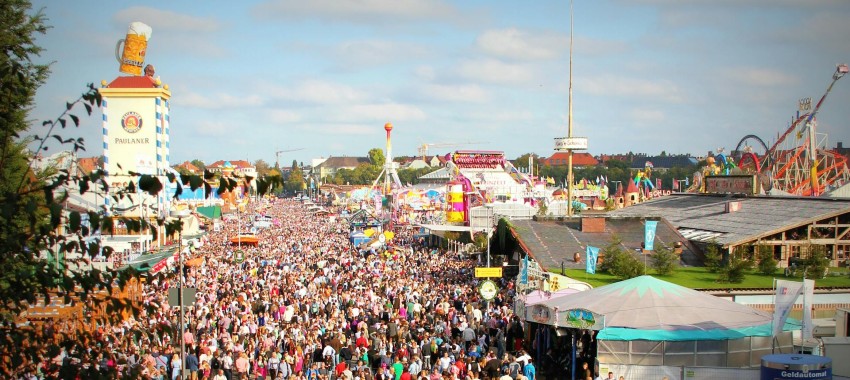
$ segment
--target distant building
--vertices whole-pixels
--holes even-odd
[[[231,165],[233,170],[233,175],[237,177],[248,176],[255,178],[257,177],[256,167],[246,160],[233,160],[231,161],[219,160],[207,166],[206,169],[213,173],[222,173],[222,172],[228,162]]]
[[[620,162],[630,163],[632,160],[628,154],[619,154],[611,155],[601,154],[603,155],[599,155],[597,159],[603,164],[607,164],[610,160],[622,161]]]
[[[87,158],[79,158],[77,161],[77,166],[82,174],[87,175],[91,173],[96,170],[102,169],[102,162],[100,157],[89,157]]]
[[[330,157],[321,163],[313,167],[312,172],[318,175],[318,178],[322,179],[334,176],[339,169],[354,169],[362,164],[369,164],[370,162],[369,157]]]
[[[173,168],[179,172],[179,171],[183,170],[191,174],[202,174],[202,170],[195,165],[188,161],[186,161],[182,163],[175,166]]]
[[[674,167],[687,167],[697,165],[698,161],[696,158],[688,156],[635,156],[631,162],[630,168],[635,169],[642,169],[648,166],[651,166],[653,171],[660,171],[662,172],[670,169]]]
[[[582,153],[574,152],[572,162],[574,168],[592,167],[600,164],[600,162],[589,153]],[[540,159],[544,165],[555,166],[564,166],[568,165],[569,156],[569,152],[557,152],[548,158]]]

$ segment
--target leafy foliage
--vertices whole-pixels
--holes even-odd
[[[804,262],[806,269],[806,276],[809,278],[819,279],[824,277],[829,265],[829,260],[826,256],[826,248],[822,245],[811,245],[809,248],[809,255]]]
[[[771,246],[763,245],[759,245],[756,247],[756,251],[757,268],[758,272],[765,275],[771,275],[775,274],[778,269],[777,266],[778,262],[775,259],[773,253],[773,249]]]
[[[708,268],[710,272],[714,273],[718,273],[723,266],[723,258],[719,249],[719,245],[714,241],[710,241],[704,249],[704,265]]]
[[[719,276],[718,280],[721,282],[730,283],[740,283],[744,281],[747,272],[753,268],[753,262],[741,254],[733,254],[728,257],[727,263],[719,269]]]
[[[637,277],[643,274],[643,264],[629,252],[624,249],[621,244],[623,242],[616,236],[612,236],[611,240],[607,246],[602,249],[603,260],[600,266],[600,271],[605,272],[623,279],[628,279]]]
[[[666,276],[672,274],[678,266],[679,257],[668,247],[663,245],[656,245],[655,250],[652,256],[651,264],[656,273]]]

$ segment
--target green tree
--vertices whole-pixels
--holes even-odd
[[[659,275],[669,275],[673,273],[678,266],[679,257],[668,247],[663,245],[655,245],[655,251],[652,256],[652,266]]]
[[[723,265],[723,258],[720,252],[718,243],[712,240],[705,246],[704,250],[704,264],[710,272],[715,273],[719,272]]]
[[[369,150],[368,155],[370,162],[372,166],[383,167],[386,160],[383,150],[379,148],[373,148]]]
[[[258,177],[263,177],[269,175],[270,172],[272,168],[270,167],[268,163],[261,159],[259,159],[254,162],[254,164],[256,171]]]
[[[805,270],[805,275],[809,278],[817,279],[824,278],[829,265],[829,260],[826,256],[826,248],[822,245],[809,245],[809,256],[804,260]]]
[[[599,270],[605,272],[623,279],[628,279],[640,276],[643,272],[643,264],[629,252],[624,249],[621,244],[621,240],[616,236],[613,235],[607,246],[602,249],[603,257],[602,263]]]
[[[297,165],[293,165],[293,168],[290,170],[289,175],[284,185],[284,189],[289,192],[296,192],[304,190],[306,188],[306,184],[304,176],[302,170]]]
[[[758,245],[756,249],[757,251],[756,255],[758,272],[764,275],[771,275],[775,274],[778,269],[777,266],[778,262],[775,259],[773,253],[773,247],[766,245]]]
[[[194,159],[189,162],[192,164],[198,168],[199,168],[202,173],[205,169],[206,171],[206,164],[202,161],[198,159]]]
[[[747,272],[753,268],[753,262],[742,255],[738,254],[733,254],[728,257],[726,264],[721,267],[719,271],[719,281],[727,283],[740,283],[744,281]]]

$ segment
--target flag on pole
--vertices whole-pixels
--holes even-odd
[[[590,246],[587,246],[586,251],[586,273],[595,274],[596,264],[598,257],[599,248]]]
[[[776,280],[776,293],[774,303],[774,312],[772,324],[773,329],[772,333],[775,337],[782,331],[786,320],[798,297],[802,293],[803,287],[803,283],[784,280]]]
[[[647,250],[654,250],[654,241],[656,233],[657,225],[658,221],[649,221],[649,220],[645,222],[645,237],[644,248]]]
[[[804,279],[803,284],[803,308],[802,329],[801,333],[804,340],[813,338],[812,309],[813,293],[815,286],[815,281],[810,279]]]

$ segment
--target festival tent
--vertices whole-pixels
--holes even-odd
[[[583,309],[603,317],[604,326],[597,338],[611,340],[683,340],[706,339],[717,340],[738,338],[745,336],[771,336],[772,314],[708,294],[707,294],[646,275],[538,303],[561,314],[552,319],[555,323],[569,310]]]
[[[760,356],[769,353],[775,348],[787,353],[793,346],[791,330],[798,330],[800,326],[792,321],[785,324],[777,337],[772,337],[772,313],[757,310],[747,306],[644,275],[639,277],[541,302],[526,308],[526,319],[556,329],[585,329],[598,331],[596,338],[598,342],[597,358],[600,363],[630,365],[697,365],[740,368],[760,365]]]
[[[580,290],[569,288],[564,288],[554,292],[547,292],[539,290],[533,291],[525,296],[524,304],[527,306],[536,304],[552,300],[566,295],[576,293]]]

